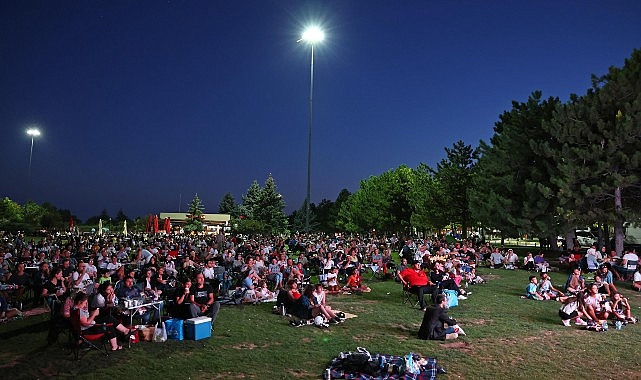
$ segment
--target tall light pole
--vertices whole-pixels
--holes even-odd
[[[308,147],[307,178],[306,205],[305,230],[308,234],[310,231],[310,208],[311,198],[310,194],[311,184],[311,157],[312,137],[313,115],[313,89],[314,67],[314,44],[323,41],[324,37],[323,31],[319,27],[312,26],[305,30],[298,42],[307,42],[311,47],[310,79],[309,113]]]
[[[29,158],[28,177],[30,183],[31,174],[32,156],[33,153],[34,139],[35,138],[41,135],[41,132],[36,128],[31,128],[26,130],[27,136],[28,134],[31,138],[31,145]]]

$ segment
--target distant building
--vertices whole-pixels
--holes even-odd
[[[203,216],[203,223],[205,227],[205,232],[211,234],[217,234],[222,229],[226,232],[231,229],[230,224],[231,215],[227,214],[205,214]],[[182,229],[182,227],[185,223],[187,219],[188,213],[160,213],[159,217],[160,221],[166,218],[170,218],[172,229]]]

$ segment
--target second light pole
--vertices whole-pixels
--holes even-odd
[[[312,137],[313,115],[313,90],[314,68],[314,44],[320,42],[324,39],[324,33],[319,27],[311,27],[305,30],[298,42],[307,42],[311,47],[310,79],[309,113],[308,147],[307,178],[306,205],[305,226],[305,232],[310,233],[310,216],[311,208],[310,210],[311,196],[311,159]]]

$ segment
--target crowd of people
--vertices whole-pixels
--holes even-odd
[[[22,235],[1,234],[4,243],[0,248],[0,307],[4,313],[10,304],[32,303],[39,306],[44,300],[52,310],[60,310],[65,315],[79,305],[83,310],[81,315],[89,320],[94,310],[99,310],[98,315],[115,315],[104,311],[121,300],[141,297],[166,300],[169,314],[182,319],[204,316],[210,317],[213,325],[223,303],[234,297],[248,303],[275,302],[275,312],[292,316],[291,323],[297,326],[313,323],[322,327],[344,322],[344,314],[336,312],[327,302],[327,294],[367,292],[371,290],[363,281],[363,274],[370,273],[381,279],[394,279],[416,297],[420,309],[426,312],[425,322],[433,327],[435,319],[443,322],[442,331],[435,332],[432,327],[421,327],[421,337],[454,337],[462,334],[458,325],[451,331],[452,323],[437,308],[444,302],[443,293],[452,294],[459,300],[465,300],[470,294],[466,285],[486,282],[475,270],[479,266],[540,272],[540,278],[531,275],[525,298],[541,300],[557,299],[565,306],[577,299],[580,306],[576,311],[589,320],[604,316],[595,312],[597,305],[583,302],[588,298],[585,285],[571,275],[563,292],[554,287],[548,273],[550,266],[543,253],[527,254],[521,260],[512,249],[502,250],[489,244],[477,244],[471,240],[452,243],[445,238],[400,240],[396,237],[345,238],[341,236],[293,236],[289,238],[242,238],[220,234],[202,236],[133,234],[128,236],[48,235],[37,241],[26,241]],[[608,295],[620,310],[625,303],[614,285],[614,279],[621,276],[617,268],[635,260],[630,254],[619,260],[613,255],[600,256],[589,249],[586,257],[594,255],[599,265],[595,283],[599,292]],[[151,308],[141,315],[142,323],[148,323],[159,317]],[[574,264],[581,275],[586,258],[569,260]],[[634,274],[635,288],[641,289],[641,273]],[[391,250],[399,252],[400,263],[394,263]],[[126,335],[126,331],[119,328],[112,335]],[[78,294],[86,294],[87,302],[77,299]],[[310,283],[312,275],[320,281]]]

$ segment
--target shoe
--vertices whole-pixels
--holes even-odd
[[[567,327],[571,326],[570,320],[562,320],[563,325]]]
[[[468,296],[472,294],[472,292],[468,291],[463,295]]]
[[[467,298],[466,296],[460,295],[456,298],[459,300],[466,300]]]
[[[333,324],[340,324],[341,322],[341,320],[337,317],[333,317],[335,318],[330,319],[330,323]]]
[[[455,332],[459,335],[466,335],[466,334],[462,328],[459,327],[461,326],[456,325],[455,328]]]
[[[292,320],[289,322],[291,326],[296,327],[300,327],[304,325],[304,322],[302,321],[296,321]]]
[[[575,320],[575,324],[581,326],[586,326],[587,324],[588,323],[580,318],[576,318]]]

